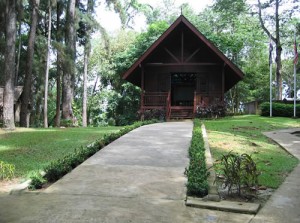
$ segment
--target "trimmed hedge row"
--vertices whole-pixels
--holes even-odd
[[[293,117],[294,115],[294,106],[293,104],[289,104],[274,102],[276,103],[272,103],[272,116],[283,117]],[[264,116],[270,116],[270,104],[269,102],[265,102],[260,105],[261,111],[261,115]],[[299,117],[300,117],[300,104],[297,104],[296,107],[296,116]]]
[[[201,123],[199,119],[195,119],[194,122],[192,141],[189,150],[190,163],[188,168],[186,169],[185,173],[188,179],[187,186],[187,194],[190,196],[197,196],[202,197],[208,194],[208,180],[207,182],[208,172],[206,166],[205,151],[204,142],[202,134]]]
[[[78,149],[75,149],[75,151],[66,155],[62,158],[51,162],[48,166],[44,168],[45,174],[41,180],[47,182],[55,182],[80,164],[100,150],[105,146],[122,136],[136,128],[146,125],[158,122],[157,120],[151,120],[149,121],[137,122],[132,125],[123,128],[117,132],[112,133],[104,135],[101,139],[85,147],[82,147]],[[39,189],[41,187],[36,185],[31,185],[31,188]],[[36,184],[41,182],[37,182],[36,178],[31,180]]]

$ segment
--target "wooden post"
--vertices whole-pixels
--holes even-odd
[[[141,65],[141,64],[139,65],[141,68],[141,90],[142,88],[141,93],[141,109],[142,115],[143,117],[144,111],[144,66]]]
[[[193,114],[194,118],[196,114],[197,102],[197,91],[194,91],[194,106],[193,111],[194,109]]]
[[[184,34],[182,30],[181,41],[181,63],[185,62],[184,61]]]
[[[225,85],[225,67],[226,65],[225,62],[222,68],[222,99],[220,100],[224,101],[224,97]]]
[[[170,119],[170,111],[171,107],[170,100],[170,89],[168,92],[166,103],[166,121],[169,121]]]

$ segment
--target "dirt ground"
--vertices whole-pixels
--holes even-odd
[[[0,180],[0,193],[8,193],[15,187],[19,184],[20,184],[22,179],[20,178],[15,178],[11,180]]]

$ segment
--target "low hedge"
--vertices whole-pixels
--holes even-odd
[[[75,151],[66,155],[60,159],[53,161],[47,166],[46,166],[44,170],[45,174],[41,180],[47,182],[55,182],[80,164],[100,150],[105,146],[117,139],[123,135],[131,131],[136,128],[157,122],[156,120],[151,120],[149,121],[137,122],[132,125],[123,128],[117,132],[104,135],[101,139],[85,147],[82,147],[78,149],[75,149]],[[33,184],[40,183],[36,179],[32,180]],[[35,185],[31,185],[30,188],[36,188]]]
[[[272,116],[283,117],[293,117],[294,115],[294,106],[293,104],[289,104],[274,102],[276,103],[272,103]],[[262,116],[270,116],[270,104],[269,102],[265,102],[260,105],[261,113]],[[297,104],[296,107],[296,116],[299,117],[300,117],[300,104]]]
[[[202,197],[208,194],[208,180],[207,182],[208,173],[206,165],[205,152],[204,142],[202,134],[201,123],[199,119],[195,119],[194,121],[193,134],[191,144],[189,150],[190,163],[188,168],[186,169],[185,173],[188,179],[187,186],[187,194],[190,196],[197,196]]]

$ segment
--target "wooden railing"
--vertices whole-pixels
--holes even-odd
[[[205,107],[217,101],[222,101],[222,94],[219,92],[212,92],[209,94],[205,94],[195,91],[194,94],[194,114],[195,114],[197,110],[197,106],[201,106]]]
[[[170,116],[171,110],[171,95],[170,91],[168,92],[146,92],[141,95],[142,99],[142,106],[141,108],[143,113],[146,109],[165,109],[166,113],[166,119],[168,120]]]
[[[143,98],[144,106],[156,106],[160,107],[162,106],[166,106],[166,102],[168,97],[168,92],[147,92],[143,94]]]
[[[202,101],[201,94],[199,92],[195,91],[194,94],[194,107],[193,111],[194,109],[194,114],[196,114],[197,109],[197,105],[198,106],[202,103],[201,99]]]
[[[166,120],[169,120],[170,119],[171,111],[171,93],[169,90],[166,103]]]
[[[146,109],[165,109],[166,115],[166,119],[169,120],[171,115],[171,108],[173,109],[175,108],[171,106],[171,93],[170,91],[168,92],[146,92],[142,94],[142,101],[141,99],[142,105],[141,109],[143,113]],[[195,91],[194,94],[193,107],[189,107],[193,108],[193,112],[195,115],[197,111],[197,107],[200,106],[205,107],[216,101],[221,101],[222,99],[222,95],[218,92],[211,92],[211,94],[205,94]]]

